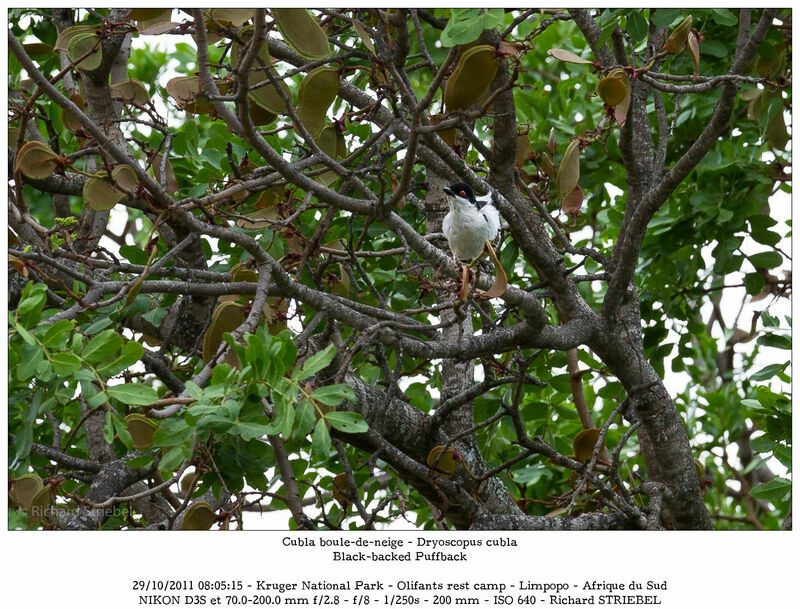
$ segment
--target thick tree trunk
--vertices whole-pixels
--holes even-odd
[[[638,436],[650,479],[664,486],[665,512],[662,517],[666,525],[681,529],[711,529],[712,522],[704,504],[684,423],[658,374],[644,357],[641,332],[641,320],[637,298],[631,288],[619,312],[619,316],[612,322],[608,322],[589,345],[620,380],[627,393],[629,405],[624,414],[630,421],[639,423]]]

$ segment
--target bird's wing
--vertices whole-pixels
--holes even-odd
[[[489,240],[494,240],[499,231],[500,225],[500,218],[499,213],[492,203],[486,203],[479,210],[486,220],[488,228]]]

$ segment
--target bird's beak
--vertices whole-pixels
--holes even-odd
[[[446,194],[452,196],[456,196],[454,192],[448,187],[444,187],[443,190]]]

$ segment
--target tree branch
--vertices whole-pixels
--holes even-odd
[[[617,264],[604,299],[602,310],[605,316],[611,315],[622,299],[632,279],[641,245],[649,222],[660,207],[717,142],[719,137],[728,129],[737,91],[736,85],[726,81],[722,86],[721,96],[708,123],[693,144],[639,204],[627,224],[623,224],[613,257]],[[767,35],[776,10],[766,9],[753,32],[744,43],[740,42],[728,73],[738,73],[752,61],[759,45]]]

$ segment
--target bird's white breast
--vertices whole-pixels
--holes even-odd
[[[471,260],[481,255],[486,241],[496,237],[499,227],[499,215],[493,205],[487,204],[480,210],[470,203],[451,198],[450,203],[450,210],[443,220],[442,228],[451,250],[456,257],[462,260]]]

